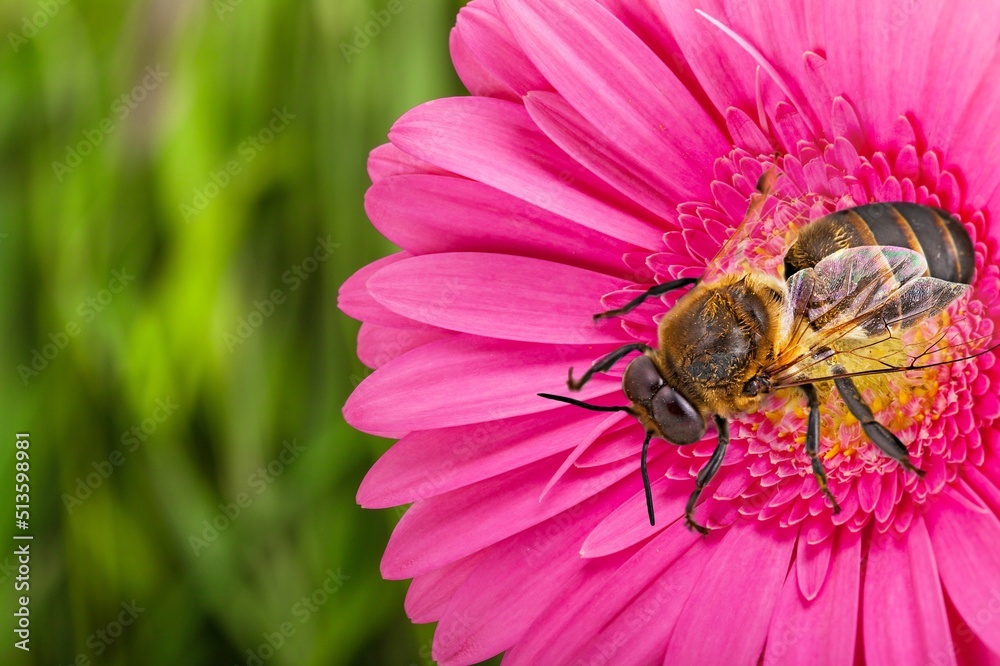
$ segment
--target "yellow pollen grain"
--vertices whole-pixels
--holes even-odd
[[[841,446],[840,442],[836,442],[824,455],[823,453],[823,457],[826,461],[830,459],[836,455],[841,452]]]

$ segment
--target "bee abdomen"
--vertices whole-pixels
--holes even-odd
[[[971,283],[975,262],[974,248],[967,232],[960,222],[944,211],[923,205],[901,202],[872,204],[839,211],[815,220],[805,227],[786,255],[785,264],[786,279],[799,270],[813,266],[826,256],[841,249],[870,245],[879,245],[909,248],[922,254],[926,259],[930,276],[948,281],[967,284]]]

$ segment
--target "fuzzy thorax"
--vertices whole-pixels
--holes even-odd
[[[700,284],[684,297],[664,316],[659,325],[659,353],[656,360],[665,379],[700,409],[705,416],[716,414],[727,418],[735,414],[756,411],[762,403],[763,395],[750,395],[744,388],[775,356],[783,341],[786,325],[783,311],[787,296],[783,281],[762,273],[728,275],[708,284]]]

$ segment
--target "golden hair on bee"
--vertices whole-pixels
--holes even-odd
[[[787,321],[782,309],[787,297],[784,284],[773,277],[763,274],[726,275],[715,282],[697,285],[664,316],[659,325],[658,338],[659,344],[652,356],[664,379],[697,405],[705,417],[716,413],[723,417],[754,410],[764,396],[745,395],[744,385],[772,360],[783,343]]]

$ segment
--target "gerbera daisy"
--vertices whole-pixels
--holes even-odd
[[[564,393],[567,368],[582,369],[625,342],[656,343],[656,322],[676,298],[653,299],[626,317],[594,324],[592,314],[620,306],[655,283],[700,275],[744,214],[759,176],[772,167],[784,175],[789,211],[809,218],[870,202],[909,201],[945,209],[963,222],[976,246],[976,278],[960,326],[969,337],[989,332],[999,293],[996,216],[1000,211],[1000,4],[969,0],[723,2],[709,0],[475,0],[461,11],[450,43],[455,67],[472,96],[428,102],[403,116],[371,158],[367,210],[374,225],[403,251],[361,269],[340,290],[342,311],[362,321],[358,356],[376,371],[355,390],[343,412],[362,431],[400,439],[373,467],[357,495],[363,507],[410,506],[394,531],[381,565],[386,579],[413,578],[405,608],[414,622],[438,622],[432,656],[442,664],[470,664],[502,652],[511,664],[1000,664],[1000,403],[995,355],[860,383],[876,417],[899,436],[926,477],[918,478],[878,452],[834,392],[824,393],[821,453],[841,512],[835,515],[818,488],[802,445],[807,405],[795,390],[774,394],[763,411],[734,420],[729,453],[697,510],[710,535],[688,531],[682,515],[695,476],[715,447],[714,435],[685,448],[654,440],[648,455],[657,525],[648,522],[639,467],[643,429],[629,414],[598,414],[538,398],[538,392]],[[619,371],[595,377],[576,397],[604,405],[624,404]]]

